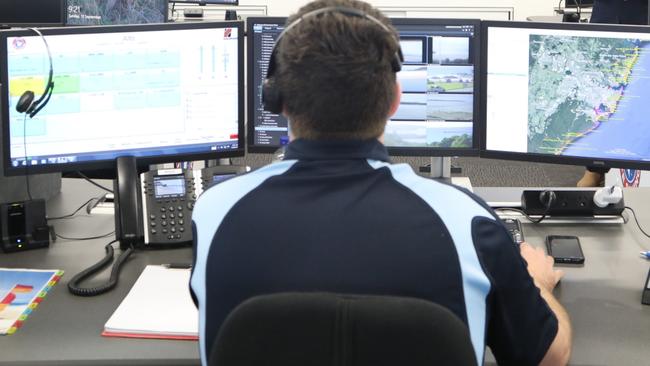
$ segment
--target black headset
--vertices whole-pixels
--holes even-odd
[[[35,96],[34,92],[29,90],[24,92],[19,99],[16,105],[16,110],[20,113],[26,113],[31,119],[42,109],[46,106],[49,101],[53,91],[54,86],[53,77],[53,63],[51,53],[47,41],[41,32],[35,28],[27,28],[36,33],[42,39],[47,51],[49,62],[49,72],[48,79],[43,92],[39,99],[35,100]]]
[[[397,73],[401,70],[404,59],[399,41],[388,27],[372,15],[358,9],[339,6],[331,6],[322,8],[306,13],[285,27],[284,31],[278,36],[270,57],[267,74],[262,87],[262,100],[264,108],[271,113],[281,114],[283,107],[283,98],[275,79],[277,51],[280,42],[284,35],[306,18],[312,17],[325,13],[340,13],[347,16],[363,18],[375,23],[394,38],[398,46],[398,48],[391,61],[391,65],[393,72]]]

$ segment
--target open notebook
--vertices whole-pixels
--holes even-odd
[[[191,298],[189,290],[190,269],[171,269],[161,265],[149,265],[144,270],[128,294],[104,326],[103,336],[146,338],[182,339],[193,340],[198,340],[198,311]]]

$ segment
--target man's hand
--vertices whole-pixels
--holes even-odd
[[[564,274],[562,270],[553,270],[554,259],[546,254],[542,248],[535,248],[525,242],[520,244],[520,251],[522,256],[526,261],[528,265],[528,271],[537,286],[549,292],[553,290]]]

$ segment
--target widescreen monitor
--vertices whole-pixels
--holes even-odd
[[[66,24],[71,25],[101,25],[162,23],[167,20],[168,8],[168,0],[67,0],[67,19]]]
[[[405,60],[402,70],[397,76],[403,90],[401,106],[386,126],[385,141],[391,155],[447,156],[472,155],[478,154],[478,97],[479,92],[478,73],[479,21],[454,19],[396,19],[391,20],[399,32]],[[284,28],[286,18],[252,17],[248,20],[248,151],[270,153],[289,142],[287,121],[284,117],[264,110],[261,100],[261,88],[275,41]]]
[[[63,25],[65,21],[65,0],[0,0],[0,26],[20,27],[37,26],[52,26]]]
[[[2,112],[3,160],[6,175],[24,174],[28,165],[29,173],[107,170],[115,170],[115,159],[120,156],[136,156],[139,166],[146,168],[149,164],[208,159],[244,155],[243,22],[201,22],[146,25],[87,27],[67,27],[43,30],[52,53],[54,70],[54,89],[50,102],[31,120],[15,110],[18,98],[28,89],[40,96],[47,79],[49,64],[43,41],[31,31],[8,31],[0,33],[0,71],[2,80],[9,80],[1,89]]]
[[[482,74],[485,94],[482,103],[484,125],[481,141],[481,156],[499,158],[570,164],[600,167],[650,168],[650,131],[648,121],[650,101],[650,28],[639,26],[625,26],[513,22],[484,22],[482,28],[484,57]]]

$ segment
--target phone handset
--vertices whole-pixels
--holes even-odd
[[[74,295],[87,297],[99,295],[108,292],[117,285],[119,274],[122,266],[133,252],[142,242],[143,238],[142,215],[142,203],[137,168],[136,158],[132,156],[117,157],[116,163],[117,176],[114,182],[115,231],[116,239],[105,246],[106,255],[101,260],[75,275],[68,283],[68,291]],[[113,262],[110,279],[101,285],[90,287],[82,287],[81,283],[111,264]],[[114,250],[112,243],[119,241],[121,252],[117,259],[113,264]]]
[[[115,198],[114,202],[115,208],[115,222],[116,238],[120,243],[120,248],[124,249],[129,248],[133,248],[141,244],[143,239],[142,212],[143,207],[137,168],[136,158],[132,156],[117,157],[117,177],[114,184],[114,190]]]

